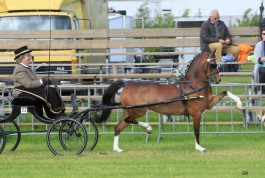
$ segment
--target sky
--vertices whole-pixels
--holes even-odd
[[[258,15],[260,12],[259,7],[260,7],[262,0],[149,0],[149,7],[152,11],[153,15],[155,10],[155,9],[160,10],[170,9],[174,16],[181,16],[186,9],[190,10],[189,16],[196,16],[200,10],[202,16],[209,16],[210,11],[213,9],[218,9],[221,16],[242,16],[246,9],[251,8],[253,14],[257,13]],[[109,7],[113,7],[116,10],[126,10],[128,16],[135,16],[137,10],[144,1],[142,0],[108,0]]]

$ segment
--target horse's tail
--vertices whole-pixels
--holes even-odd
[[[102,102],[102,104],[107,106],[111,106],[115,105],[115,95],[118,91],[120,89],[125,86],[125,82],[121,81],[116,81],[108,87],[105,91],[103,95]],[[95,121],[97,122],[101,122],[105,121],[109,118],[112,109],[104,109],[104,106],[102,112],[101,117],[100,117]]]

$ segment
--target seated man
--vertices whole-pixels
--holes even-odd
[[[265,29],[262,29],[262,40],[258,42],[255,46],[254,53],[254,61],[255,63],[253,75],[253,79],[255,83],[265,83]],[[265,92],[265,88],[263,85],[262,90],[263,95]]]
[[[43,116],[43,108],[45,109],[46,115],[50,118],[55,118],[57,119],[68,116],[64,112],[65,110],[63,102],[60,96],[56,87],[55,86],[51,87],[48,85],[52,83],[47,76],[42,79],[37,79],[35,73],[31,70],[29,66],[30,62],[33,57],[30,53],[33,52],[26,46],[24,46],[14,51],[17,64],[13,72],[13,78],[14,86],[13,97],[30,97],[35,99],[37,104],[35,105],[36,111],[39,116]]]
[[[231,36],[227,27],[223,21],[219,20],[220,18],[218,10],[215,10],[217,9],[211,11],[209,19],[202,24],[200,34],[201,51],[204,52],[210,53],[215,51],[215,56],[218,63],[221,59],[223,54],[230,53],[236,58],[239,52],[239,51],[238,47],[232,45],[232,40]]]

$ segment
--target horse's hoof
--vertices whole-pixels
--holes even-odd
[[[206,152],[208,150],[204,148],[204,149],[198,151],[202,152]]]
[[[198,150],[200,152],[206,152],[208,150],[206,149],[195,149]]]
[[[236,105],[238,109],[243,110],[242,104],[239,103]]]
[[[146,130],[147,133],[150,134],[152,133],[152,130]]]
[[[202,147],[198,144],[196,144],[195,147],[195,149],[201,152],[206,152],[208,150]]]
[[[123,152],[125,151],[119,148],[114,148],[113,150],[119,153]]]

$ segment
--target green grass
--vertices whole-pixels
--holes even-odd
[[[46,177],[74,177],[72,178],[81,177],[97,178],[108,177],[124,177],[131,178],[146,177],[144,178],[178,177],[197,178],[204,177],[224,178],[229,177],[233,178],[238,177],[244,177],[241,172],[248,171],[248,177],[255,177],[260,178],[265,174],[264,163],[265,147],[263,134],[249,134],[217,135],[203,134],[201,137],[202,146],[206,147],[209,151],[202,153],[194,150],[194,136],[191,134],[187,135],[165,135],[159,143],[156,142],[157,135],[151,135],[147,144],[144,144],[144,135],[121,135],[120,147],[127,151],[120,153],[112,152],[112,146],[113,136],[109,135],[101,135],[97,147],[91,152],[85,150],[80,156],[60,157],[53,156],[48,149],[45,142],[45,136],[24,136],[18,149],[14,152],[4,151],[0,157],[1,164],[0,169],[0,177],[10,178],[11,177]]]

